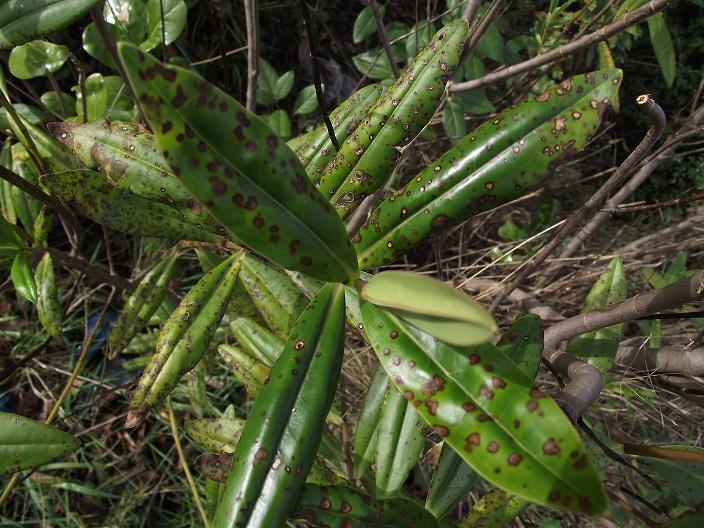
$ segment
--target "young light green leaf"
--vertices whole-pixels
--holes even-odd
[[[547,397],[497,348],[490,344],[467,348],[454,348],[439,341],[408,324],[389,311],[362,300],[362,313],[368,337],[380,361],[390,378],[423,418],[479,475],[508,492],[533,502],[557,509],[595,514],[601,514],[607,507],[607,500],[599,477],[587,457],[578,434],[567,417],[553,400]]]
[[[389,308],[413,325],[450,344],[466,346],[488,342],[496,331],[497,327],[491,315],[478,303],[468,296],[444,283],[426,276],[411,272],[394,272],[388,271],[374,276],[361,290],[361,298],[376,305]]]
[[[308,85],[299,92],[295,100],[293,110],[294,114],[304,115],[312,112],[318,109],[317,97],[314,85]],[[294,151],[297,150],[289,145]]]
[[[272,368],[268,383],[264,385],[254,403],[234,454],[234,465],[213,522],[213,528],[233,528],[237,526],[283,526],[286,519],[295,506],[321,441],[325,418],[332,404],[342,362],[345,326],[344,291],[341,285],[327,284],[301,315],[292,329],[282,355]]]
[[[366,6],[360,12],[355,20],[353,28],[353,43],[358,44],[376,32],[377,28],[372,9],[370,6]],[[385,13],[385,5],[379,5],[378,8],[379,16],[383,17]]]
[[[58,300],[58,295],[52,259],[50,253],[45,253],[37,265],[35,272],[35,279],[37,287],[37,301],[36,303],[37,311],[40,322],[50,335],[57,336],[61,334],[62,328],[62,312],[60,304]]]
[[[11,279],[16,289],[17,293],[35,305],[37,301],[37,285],[26,252],[20,251],[14,258],[11,268]]]
[[[271,128],[281,139],[288,140],[292,134],[292,126],[291,121],[288,115],[284,110],[279,109],[264,117]]]
[[[185,28],[187,17],[187,4],[182,0],[148,0],[146,7],[147,15],[147,23],[148,29],[147,38],[140,44],[140,48],[145,51],[149,51],[161,45],[164,37],[166,46],[173,43],[181,34]],[[162,17],[164,22],[162,29]]]
[[[389,59],[383,49],[375,48],[352,57],[353,63],[359,72],[371,79],[383,80],[386,79],[394,79],[394,74],[391,68]]]
[[[277,82],[279,79],[279,75],[269,62],[260,57],[258,61],[258,69],[256,97],[257,103],[266,106],[272,105],[277,101],[275,96]]]
[[[32,1],[20,0],[6,0],[0,7],[0,49],[12,47],[56,31],[61,30],[80,18],[99,2],[96,0],[36,0]]]
[[[69,434],[39,422],[15,414],[0,412],[0,476],[28,469],[36,468],[56,458],[76,450],[80,444],[76,438]]]
[[[331,528],[379,528],[384,527],[407,528],[438,528],[438,524],[432,515],[412,500],[400,497],[384,500],[376,499],[366,496],[353,487],[335,486],[331,487],[306,484],[291,518],[306,521],[313,526],[325,526]]]
[[[275,82],[273,95],[276,102],[286,97],[290,92],[292,88],[295,79],[293,71],[289,70],[279,77]]]
[[[655,13],[647,19],[648,26],[651,43],[662,72],[663,77],[668,87],[671,87],[674,81],[676,73],[676,57],[669,31],[662,13]]]
[[[245,424],[245,420],[237,418],[229,418],[223,417],[211,419],[187,419],[184,425],[186,434],[196,443],[205,449],[218,454],[232,454],[234,451]]]
[[[292,152],[261,119],[250,113],[235,100],[194,73],[175,66],[164,66],[153,57],[126,43],[120,43],[118,47],[130,80],[168,162],[186,187],[235,238],[283,267],[326,281],[353,281],[358,273],[354,252],[346,237],[344,226],[310,182]]]
[[[41,40],[35,40],[22,45],[14,47],[11,52],[8,62],[8,66],[11,74],[20,79],[29,79],[55,73],[61,68],[68,58],[69,54],[69,49],[65,46],[55,44]]]
[[[465,136],[467,132],[467,128],[464,118],[464,112],[458,103],[451,99],[448,99],[443,108],[443,127],[446,133],[449,138],[457,138]]]

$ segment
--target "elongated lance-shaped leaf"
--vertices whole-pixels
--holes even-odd
[[[391,496],[400,490],[409,474],[418,461],[426,439],[423,433],[423,423],[415,409],[397,389],[391,383],[387,388],[377,427],[376,474],[376,488],[379,495]]]
[[[518,319],[505,330],[496,346],[511,359],[522,372],[531,379],[534,380],[537,374],[541,359],[544,341],[543,336],[543,322],[537,315],[529,314]]]
[[[321,440],[325,418],[331,406],[336,388],[343,355],[345,321],[344,316],[344,291],[340,285],[327,284],[301,315],[292,329],[282,354],[272,369],[268,383],[264,385],[253,405],[243,432],[234,454],[234,466],[213,523],[215,528],[252,527],[283,527],[287,517],[295,505]]]
[[[230,299],[244,252],[240,251],[204,275],[198,283],[186,294],[177,308],[163,326],[156,346],[156,350],[144,372],[132,396],[125,427],[134,427],[142,421],[149,408],[157,404],[170,393],[184,375],[196,366],[206,351],[221,321]]]
[[[17,220],[13,205],[12,196],[12,191],[13,185],[4,179],[0,181],[0,211],[7,222],[15,224]],[[12,170],[12,155],[11,151],[12,143],[10,138],[8,138],[4,141],[2,149],[0,152],[0,165],[8,169]]]
[[[464,221],[478,213],[501,205],[534,189],[562,158],[581,149],[598,128],[603,112],[618,90],[622,76],[621,70],[608,70],[579,75],[551,87],[538,97],[531,97],[501,113],[472,132],[414,178],[402,189],[382,202],[353,240],[359,257],[360,266],[366,269],[392,262],[434,231],[448,228]]]
[[[464,498],[480,479],[477,473],[472,470],[453,449],[450,445],[443,443],[439,461],[433,474],[425,505],[426,509],[432,513],[438,519],[443,518]]]
[[[251,298],[269,327],[276,335],[283,339],[287,337],[292,324],[306,306],[308,302],[303,293],[297,289],[293,282],[286,274],[260,259],[249,254],[243,260],[240,279]]]
[[[340,216],[344,217],[354,210],[361,200],[383,185],[390,175],[400,156],[400,152],[427,124],[437,109],[444,91],[444,86],[453,73],[462,53],[468,26],[466,20],[457,20],[440,29],[431,41],[369,111],[362,122],[343,144],[333,160],[327,165],[318,188],[328,196]]]
[[[15,414],[0,412],[0,475],[38,467],[56,458],[76,450],[80,444],[78,440],[69,434],[39,422]]]
[[[11,47],[65,28],[80,18],[99,2],[96,0],[8,0],[0,6],[0,49]]]
[[[269,330],[251,320],[243,318],[236,318],[230,322],[230,328],[234,337],[246,353],[260,361],[268,367],[271,367],[279,357],[286,343],[280,339]]]
[[[477,302],[467,295],[440,281],[414,272],[390,271],[373,276],[361,289],[361,298],[379,306],[387,307],[416,327],[450,344],[464,346],[479,344],[490,340],[496,330],[496,324],[491,315]]]
[[[570,340],[567,347],[567,352],[583,358],[589,363],[605,372],[612,367],[624,329],[624,324],[619,324],[580,335]],[[609,264],[608,270],[601,274],[590,291],[581,310],[582,313],[601,308],[611,304],[625,300],[627,294],[626,287],[626,278],[622,262],[619,257],[614,257]]]
[[[26,231],[29,233],[34,233],[34,222],[41,209],[41,203],[36,199],[28,195],[19,188],[13,185],[11,191],[11,197],[14,210],[17,217]],[[18,143],[12,146],[12,170],[23,179],[36,186],[38,181],[38,171],[29,156],[25,148],[22,144]]]
[[[58,295],[52,259],[50,253],[45,253],[35,269],[35,279],[37,286],[37,301],[36,306],[39,319],[42,325],[50,335],[57,336],[61,334],[62,324],[62,312],[60,304],[58,300]]]
[[[373,499],[350,487],[338,486],[331,487],[306,484],[295,510],[291,518],[305,520],[313,526],[326,526],[330,528],[363,528],[386,527],[415,528],[437,528],[438,524],[431,514],[414,501],[399,497],[386,500]]]
[[[104,180],[99,173],[86,169],[40,176],[40,182],[49,190],[51,194],[64,202],[70,207],[98,223],[110,228],[129,234],[175,240],[190,240],[212,242],[225,240],[196,225],[185,222],[177,211],[168,206],[120,191]]]
[[[311,130],[300,135],[294,137],[290,139],[286,142],[287,146],[294,152],[297,152],[305,143],[308,139],[316,130]]]
[[[460,528],[500,528],[504,526],[513,519],[531,503],[524,499],[511,495],[500,489],[494,489],[483,495],[478,501],[473,504],[468,516],[462,522],[456,525]]]
[[[26,252],[20,251],[15,257],[11,266],[11,279],[18,294],[35,304],[37,300],[37,285]]]
[[[390,312],[363,301],[362,310],[368,337],[382,365],[392,380],[417,409],[422,418],[482,477],[499,487],[524,499],[554,508],[600,515],[606,509],[607,501],[599,476],[588,459],[577,432],[555,401],[547,397],[496,347],[490,344],[467,348],[451,347],[412,327]]]
[[[379,98],[383,90],[379,84],[372,84],[356,91],[330,114],[330,119],[338,142],[342,142],[349,137]],[[326,166],[335,156],[336,150],[330,139],[326,125],[323,123],[310,133],[300,147],[294,151],[308,174],[317,185]]]
[[[136,334],[148,324],[150,319],[162,303],[167,291],[168,285],[172,277],[178,255],[177,251],[173,252],[151,269],[142,279],[135,290],[130,295],[117,321],[110,331],[108,341],[112,356],[118,354],[128,346]]]
[[[186,420],[184,425],[186,433],[190,439],[202,447],[209,451],[219,454],[225,453],[229,454],[233,453],[245,424],[245,420],[237,418],[219,417],[221,418],[212,418],[194,419]]]
[[[361,479],[364,474],[370,471],[375,462],[378,438],[377,431],[381,412],[389,380],[383,368],[378,367],[367,390],[364,402],[355,430],[353,445],[354,465],[353,476],[355,480]]]
[[[66,147],[56,140],[41,128],[31,123],[23,117],[19,116],[20,120],[26,129],[28,134],[36,147],[39,156],[50,171],[55,173],[72,170],[80,168],[80,164],[77,160]],[[14,120],[10,119],[10,125],[13,133],[24,146],[27,150],[31,150],[32,146],[23,132]]]
[[[354,251],[347,240],[344,226],[331,209],[325,198],[314,188],[294,154],[264,121],[249,112],[239,103],[195,73],[175,66],[166,66],[134,46],[123,42],[117,46],[128,76],[165,157],[184,185],[236,239],[282,266],[327,281],[353,281],[358,273]]]
[[[230,369],[233,375],[246,389],[249,398],[254,399],[259,393],[262,386],[269,374],[271,367],[263,363],[259,359],[252,356],[240,348],[227,344],[221,344],[218,348],[218,352],[225,363]]]

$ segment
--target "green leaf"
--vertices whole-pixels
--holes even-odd
[[[317,97],[314,85],[308,85],[299,92],[294,103],[293,110],[294,114],[304,115],[312,112],[318,109]],[[298,150],[292,148],[293,151]]]
[[[0,49],[14,46],[65,28],[80,18],[99,2],[96,0],[36,0],[32,1],[20,0],[7,0],[0,7]]]
[[[511,495],[500,489],[495,489],[486,493],[477,501],[473,504],[468,516],[461,523],[457,524],[458,528],[497,528],[505,525],[513,519],[530,504],[529,502],[521,498]]]
[[[343,355],[345,324],[344,291],[340,285],[327,284],[302,314],[294,326],[281,356],[271,370],[269,383],[264,386],[254,403],[234,454],[234,465],[212,525],[217,528],[233,527],[237,525],[262,526],[282,526],[296,504],[322,437],[325,418],[331,406],[337,385]]]
[[[193,441],[208,451],[220,454],[226,453],[231,455],[234,451],[246,421],[238,418],[230,418],[224,417],[209,419],[187,419],[184,425],[186,433]]]
[[[415,502],[406,498],[396,497],[386,500],[373,499],[364,495],[357,489],[342,486],[326,487],[306,484],[291,518],[305,520],[313,526],[326,526],[330,528],[366,528],[387,527],[410,528],[437,528],[438,524],[432,515]]]
[[[86,53],[100,62],[113,69],[116,69],[115,63],[107,49],[99,31],[95,23],[90,22],[84,30],[82,36],[82,45]],[[121,34],[118,28],[111,24],[107,24],[108,29],[113,39],[117,41],[121,40]]]
[[[37,302],[37,287],[33,273],[26,253],[21,251],[14,258],[11,268],[11,279],[15,287],[18,294],[19,294],[34,304]]]
[[[279,79],[279,76],[274,68],[267,61],[260,57],[258,61],[258,69],[256,99],[257,103],[266,106],[274,104],[276,100],[275,96],[277,83]]]
[[[522,372],[533,381],[536,377],[541,360],[543,347],[543,322],[537,315],[528,314],[520,318],[510,325],[496,345],[507,357],[511,359]]]
[[[406,55],[409,57],[414,57],[429,43],[436,31],[434,25],[427,20],[423,20],[415,24],[411,30],[411,34],[405,39]]]
[[[254,321],[240,317],[231,321],[230,326],[233,336],[246,353],[260,361],[268,367],[271,367],[279,357],[284,346],[286,344],[269,330],[261,326]],[[301,310],[305,308],[304,305]]]
[[[672,87],[676,74],[676,57],[675,52],[670,35],[664,17],[662,13],[655,13],[647,19],[648,26],[651,43],[662,72],[663,77],[668,87]]]
[[[35,272],[35,279],[37,287],[37,300],[36,305],[39,319],[42,325],[51,336],[60,336],[62,329],[62,312],[58,297],[52,259],[50,253],[45,253],[37,265]]]
[[[377,28],[375,20],[371,6],[364,7],[355,20],[353,28],[353,43],[358,44],[376,32]],[[385,5],[379,5],[378,10],[380,18],[383,18],[385,11]]]
[[[282,139],[286,140],[290,138],[292,134],[292,127],[290,119],[287,113],[283,110],[279,109],[266,116],[265,118],[268,124],[275,133]]]
[[[293,71],[287,71],[281,76],[277,79],[275,84],[274,89],[273,95],[276,101],[278,101],[286,97],[290,92],[293,86],[294,80],[295,79]]]
[[[347,240],[344,226],[319,193],[315,190],[292,152],[261,119],[250,113],[236,101],[194,73],[175,66],[164,66],[151,56],[128,44],[120,43],[119,50],[130,80],[139,98],[162,151],[168,153],[167,160],[186,187],[230,233],[237,240],[282,266],[327,281],[351,281],[358,275],[354,252]]]
[[[371,79],[394,79],[394,74],[391,68],[389,60],[383,49],[375,48],[366,52],[353,56],[352,59],[354,65],[360,73]]]
[[[70,434],[60,431],[42,423],[15,414],[0,412],[0,476],[28,469],[36,468],[56,458],[75,451],[81,443]]]
[[[166,45],[173,43],[181,34],[185,28],[187,19],[187,8],[186,3],[182,0],[148,0],[146,8],[147,14],[147,23],[148,31],[146,40],[140,44],[140,48],[145,51],[149,51],[161,45],[164,36]],[[163,7],[163,17],[164,23],[162,32],[162,5]]]
[[[98,223],[121,232],[137,235],[175,240],[213,241],[222,239],[200,227],[183,221],[178,210],[116,189],[103,179],[98,173],[86,169],[73,172],[62,172],[40,176],[40,181],[52,195],[70,205],[73,209]]]
[[[370,473],[375,462],[378,439],[378,426],[382,407],[384,403],[389,380],[383,368],[378,367],[367,390],[363,406],[358,419],[355,431],[353,444],[354,464],[353,479],[358,480]]]
[[[568,353],[581,357],[604,372],[612,367],[624,329],[623,323],[580,335],[570,340],[567,347]],[[626,289],[626,277],[620,257],[614,257],[609,264],[609,269],[599,277],[589,293],[585,302],[581,309],[581,313],[599,309],[611,304],[625,300],[627,294]]]
[[[502,63],[504,62],[504,43],[498,28],[495,23],[491,23],[485,33],[481,38],[477,44],[477,50],[486,57],[497,62]]]
[[[35,125],[41,125],[50,119],[43,110],[34,106],[20,103],[15,103],[13,106],[18,115],[24,120]],[[0,128],[5,129],[13,128],[10,117],[5,108],[0,108]]]
[[[0,257],[14,256],[19,250],[23,248],[23,244],[21,239],[15,231],[10,223],[5,220],[4,216],[0,216]]]
[[[362,313],[368,337],[384,369],[406,398],[413,403],[421,417],[483,478],[509,492],[532,502],[558,509],[595,514],[605,512],[607,500],[599,477],[587,457],[578,434],[558,405],[535,387],[530,379],[522,372],[497,348],[490,344],[467,348],[455,348],[438,341],[407,324],[390,312],[362,301]]]
[[[399,151],[406,147],[427,124],[435,112],[441,100],[445,85],[459,61],[467,32],[467,21],[458,20],[442,28],[393,84],[375,104],[361,123],[342,145],[333,160],[329,162],[317,187],[328,198],[343,219],[352,212],[363,199],[383,185],[390,175],[400,156]]]
[[[446,133],[449,138],[456,138],[463,137],[467,132],[467,127],[464,118],[464,112],[458,103],[451,99],[448,99],[443,108],[443,127]]]
[[[180,381],[181,377],[195,367],[208,349],[210,343],[223,317],[235,284],[244,252],[240,251],[204,275],[182,299],[178,307],[171,315],[162,328],[156,347],[156,352],[152,357],[132,395],[126,423],[127,428],[135,427],[143,420],[150,408],[160,403]]]
[[[23,228],[29,233],[33,233],[35,220],[41,209],[41,203],[17,187],[13,185],[10,191],[12,202],[12,206],[15,212],[17,219],[21,221]],[[23,179],[36,186],[38,182],[38,171],[25,148],[22,144],[18,143],[12,146],[12,170]]]
[[[472,470],[448,444],[442,443],[442,451],[437,466],[433,474],[425,505],[426,509],[432,513],[437,519],[443,518],[462,500],[467,496],[470,491],[480,479],[478,474]]]
[[[218,347],[218,352],[225,363],[231,371],[233,375],[245,388],[250,399],[255,399],[259,393],[263,384],[270,372],[270,368],[258,359],[238,348],[227,344],[223,344]]]
[[[108,108],[108,95],[103,75],[99,73],[95,73],[88,76],[85,83],[87,107],[87,121],[93,121],[104,117]],[[82,122],[83,116],[83,97],[80,88],[75,85],[72,89],[76,94],[76,113]]]
[[[141,42],[146,38],[147,30],[147,6],[143,0],[106,0],[103,9],[103,15],[106,22],[110,25],[115,26],[120,35],[120,40],[125,40],[137,44]]]
[[[40,100],[43,105],[56,114],[64,118],[65,118],[75,115],[74,108],[75,110],[75,105],[74,98],[68,94],[61,92],[60,96],[54,91],[49,91],[41,95]]]
[[[64,64],[68,58],[69,54],[69,50],[66,46],[54,44],[40,40],[36,40],[14,47],[9,55],[8,66],[11,74],[20,79],[29,79],[49,75],[59,70]]]
[[[374,276],[361,290],[361,298],[378,306],[387,307],[396,314],[420,329],[447,343],[462,346],[475,345],[489,341],[497,329],[494,319],[481,305],[465,294],[442,282],[414,272],[395,271],[387,271]]]
[[[494,117],[472,132],[410,181],[406,186],[382,202],[353,240],[362,267],[366,269],[390,263],[435,231],[446,230],[480,212],[494,208],[534,189],[564,155],[581,149],[598,128],[606,104],[617,92],[622,75],[619,69],[580,75],[553,86],[537,97],[532,97]]]

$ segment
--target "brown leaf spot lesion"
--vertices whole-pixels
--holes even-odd
[[[561,451],[561,450],[554,438],[549,438],[543,445],[543,452],[545,455],[552,456],[558,455]]]
[[[508,456],[507,461],[508,465],[512,466],[516,466],[520,464],[523,459],[522,455],[515,453],[513,453]]]
[[[434,394],[439,391],[443,390],[445,384],[445,380],[440,377],[434,374],[431,378],[426,381],[421,390],[423,394]]]
[[[211,190],[215,195],[219,196],[223,194],[227,191],[227,184],[218,178],[212,177],[210,179],[211,186]]]
[[[187,101],[187,97],[181,85],[177,85],[176,94],[171,100],[171,104],[175,109],[181,106]]]
[[[448,427],[441,425],[435,425],[434,427],[434,431],[442,438],[444,438],[449,435],[450,431]]]

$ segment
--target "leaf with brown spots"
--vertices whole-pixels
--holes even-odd
[[[537,315],[529,314],[518,319],[505,330],[497,344],[498,348],[511,359],[522,372],[532,380],[536,377],[542,356],[543,344],[543,322]]]
[[[233,467],[213,522],[213,527],[230,528],[237,526],[283,526],[287,517],[293,510],[320,445],[326,416],[330,410],[336,389],[343,356],[345,325],[344,289],[341,285],[327,284],[302,313],[294,325],[281,355],[272,368],[268,382],[264,384],[249,413],[248,419],[234,453]]]
[[[222,417],[218,418],[198,419],[187,419],[184,425],[185,431],[191,440],[205,449],[218,454],[232,454],[238,441],[243,428],[244,428],[245,420],[237,418]]]
[[[79,170],[48,174],[40,177],[40,182],[48,189],[51,194],[65,203],[71,208],[98,223],[115,230],[130,234],[174,240],[186,240],[216,242],[224,240],[196,225],[186,222],[175,209],[119,190],[104,180],[99,173],[88,170]]]
[[[524,499],[511,495],[500,489],[494,489],[484,494],[478,501],[473,504],[468,516],[460,523],[455,524],[459,528],[494,528],[504,526],[514,518],[530,504]]]
[[[415,58],[370,110],[355,130],[341,146],[340,150],[325,168],[318,187],[331,202],[341,217],[347,217],[365,197],[381,187],[387,180],[400,157],[400,152],[423,130],[438,108],[446,85],[460,59],[468,29],[467,21],[461,19],[452,22],[440,29],[429,43]]]
[[[428,511],[412,500],[400,497],[396,497],[386,500],[370,498],[355,488],[340,486],[320,486],[307,484],[290,519],[306,521],[313,526],[325,526],[331,528],[363,528],[386,527],[411,528],[438,528],[438,522]]]
[[[507,109],[466,136],[401,189],[381,203],[354,239],[361,268],[368,269],[391,263],[434,231],[448,229],[483,211],[489,210],[525,194],[539,186],[545,177],[555,172],[551,169],[564,158],[583,148],[598,128],[604,111],[617,92],[622,78],[622,72],[616,69],[577,76],[550,87],[543,96],[531,97]]]
[[[587,458],[578,433],[556,403],[535,389],[531,380],[499,349],[491,344],[462,348],[447,345],[413,327],[391,312],[362,301],[362,313],[368,337],[386,373],[402,392],[412,391],[418,413],[431,427],[444,426],[447,433],[444,439],[478,474],[493,484],[523,499],[557,509],[595,514],[605,512],[607,501],[599,476]],[[435,377],[444,380],[443,389],[423,395],[423,388]],[[584,456],[584,464],[576,468],[569,456],[573,452]],[[561,490],[560,501],[551,500],[550,493],[556,488]],[[554,440],[550,445],[549,456],[544,451],[545,443]],[[391,359],[395,357],[402,357],[398,366]],[[525,406],[530,403],[534,412],[528,412]],[[503,381],[497,388],[496,377]]]
[[[480,480],[479,475],[468,466],[449,444],[443,443],[440,458],[436,469],[433,474],[426,501],[425,506],[436,518],[441,519],[446,515],[462,500],[466,498],[469,492]]]
[[[166,66],[133,45],[121,41],[119,52],[129,78],[164,156],[182,183],[207,210],[225,227],[232,237],[282,266],[325,281],[342,282],[353,281],[358,275],[355,253],[347,239],[344,226],[325,199],[313,186],[295,155],[264,121],[248,111],[237,101],[193,72],[174,66]]]

